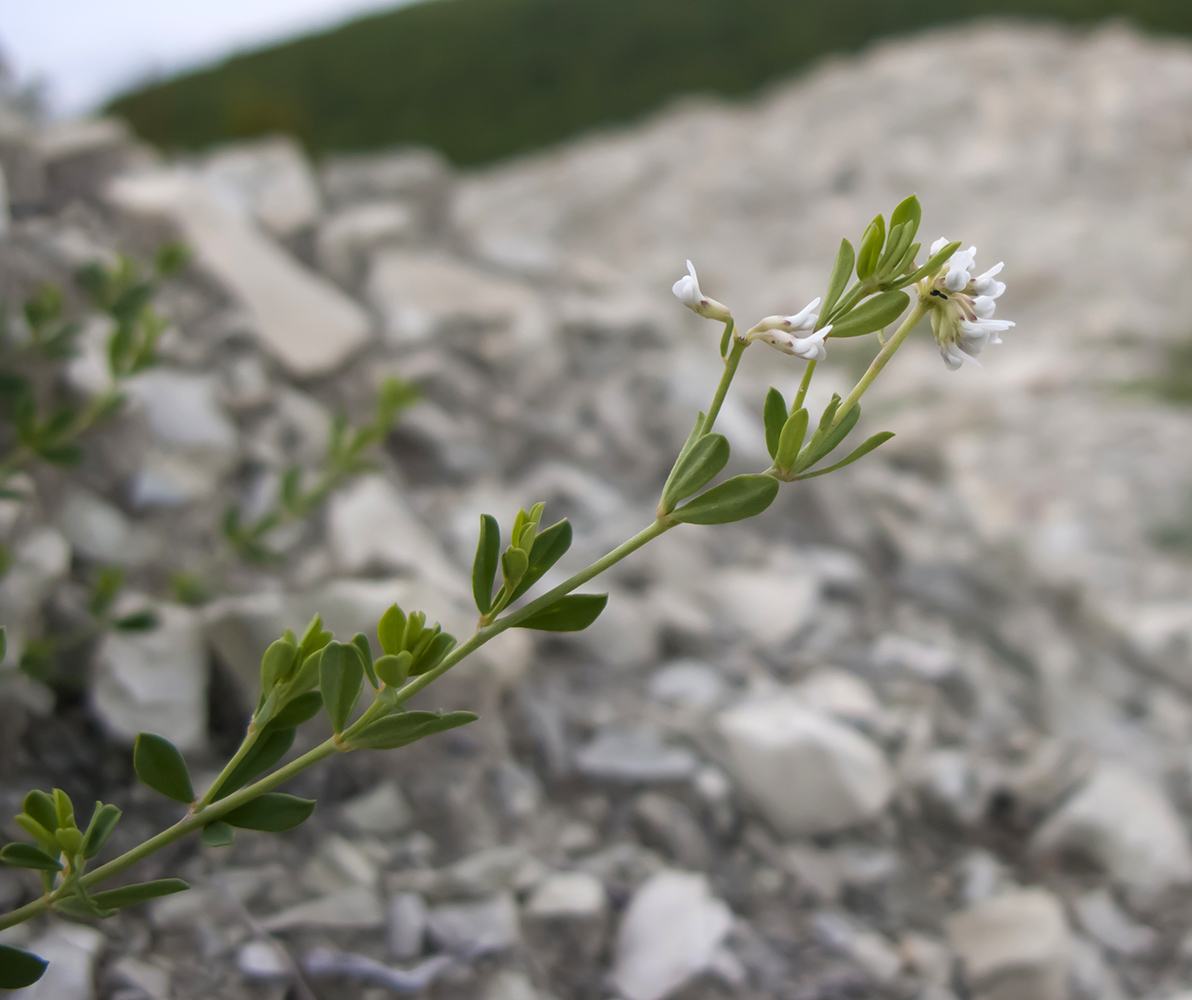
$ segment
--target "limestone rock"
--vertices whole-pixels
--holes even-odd
[[[880,749],[860,734],[829,717],[810,710],[791,692],[781,692],[761,700],[747,701],[718,715],[716,728],[726,743],[730,768],[737,784],[780,832],[790,835],[818,834],[846,829],[875,819],[881,813],[894,790],[893,775]]]
[[[348,824],[359,832],[384,836],[396,834],[408,828],[413,818],[411,809],[400,788],[394,781],[380,783],[372,790],[343,803],[340,807],[341,813]]]
[[[1143,899],[1151,897],[1172,885],[1192,882],[1192,848],[1186,827],[1162,791],[1142,775],[1121,764],[1109,761],[1100,765],[1085,786],[1075,794],[1034,834],[1031,849],[1041,856],[1072,851],[1096,862],[1120,885]]]
[[[702,875],[666,868],[654,875],[637,890],[624,914],[617,934],[612,980],[625,1000],[661,1000],[714,965],[717,951],[732,924],[733,915],[725,903],[712,895],[706,878]]]
[[[421,235],[417,213],[413,207],[401,201],[371,201],[345,208],[327,217],[320,225],[316,240],[316,252],[320,269],[345,285],[354,286],[365,276],[369,259],[378,249],[412,243]]]
[[[651,729],[615,730],[610,728],[576,751],[575,764],[580,773],[593,778],[626,783],[639,783],[681,781],[690,777],[697,768],[698,760],[692,752],[684,748],[665,744],[658,733]]]
[[[374,928],[384,925],[384,914],[375,892],[365,887],[353,887],[302,903],[260,920],[260,925],[265,931],[273,932],[302,927],[337,928]]]
[[[194,248],[198,264],[211,273],[247,310],[252,328],[264,345],[291,374],[310,378],[334,370],[370,338],[370,321],[363,309],[319,276],[309,272],[251,224],[219,204],[195,179],[177,169],[119,177],[108,187],[108,197],[118,207],[134,213],[166,217],[180,228],[183,238]]]
[[[1066,1000],[1068,993],[1067,981],[1072,944],[1062,905],[1056,897],[1044,889],[1027,889],[1005,893],[952,916],[946,924],[949,941],[963,964],[964,979],[979,1000]]]
[[[203,184],[221,204],[256,222],[276,237],[288,237],[313,224],[318,217],[321,207],[319,190],[307,158],[293,139],[281,135],[223,146],[204,158],[199,168],[199,176]]]
[[[181,750],[197,750],[205,745],[207,729],[207,664],[198,615],[191,609],[169,604],[155,607],[159,620],[157,627],[144,633],[111,632],[104,636],[96,655],[96,675],[92,691],[92,707],[106,730],[116,739],[131,744],[138,732],[147,731],[165,736]]]
[[[462,953],[469,956],[476,956],[504,951],[515,946],[521,938],[516,904],[510,895],[502,894],[486,901],[475,903],[448,904],[433,908],[428,915],[428,930],[433,940],[443,949]]]
[[[104,935],[96,929],[78,924],[56,922],[41,935],[27,945],[27,949],[47,961],[49,965],[41,979],[32,986],[7,994],[13,1000],[94,1000],[96,995],[93,983],[95,961],[105,943]]]

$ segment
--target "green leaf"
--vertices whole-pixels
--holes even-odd
[[[134,747],[134,768],[141,781],[156,791],[176,801],[189,805],[195,797],[186,765],[179,751],[171,742],[155,734],[138,733]]]
[[[53,909],[71,916],[82,919],[104,919],[115,915],[116,910],[100,908],[81,886],[76,885],[74,894],[64,896],[53,903]]]
[[[420,675],[434,668],[455,645],[456,641],[453,635],[440,632],[440,625],[436,623],[434,631],[419,644],[419,649],[414,653],[410,671],[411,675]]]
[[[35,790],[28,793],[24,798],[22,806],[24,812],[52,834],[58,827],[58,818],[54,800],[50,795],[43,791]]]
[[[75,829],[75,824],[73,804],[65,791],[55,788],[53,792],[53,800],[58,829]]]
[[[98,574],[92,587],[88,607],[92,616],[97,617],[103,616],[111,607],[123,584],[125,575],[124,570],[119,567],[104,567]]]
[[[529,554],[519,548],[508,547],[501,555],[501,567],[506,586],[515,588],[521,580],[529,566]]]
[[[7,639],[6,626],[0,626],[0,661],[3,661],[6,655],[7,649]]]
[[[290,700],[284,707],[280,709],[270,722],[270,726],[279,729],[296,727],[314,717],[321,710],[323,703],[322,694],[318,691],[308,691]]]
[[[62,444],[37,448],[37,454],[44,460],[52,464],[67,466],[80,464],[84,454],[82,447],[76,444]]]
[[[809,421],[809,413],[804,407],[789,416],[782,428],[776,454],[775,464],[779,468],[785,470],[790,469],[794,464],[805,437]]]
[[[83,840],[83,856],[87,859],[94,857],[102,848],[110,837],[121,817],[122,813],[120,809],[114,805],[97,802]]]
[[[375,669],[379,679],[388,686],[395,689],[403,686],[409,675],[413,660],[412,654],[408,651],[403,651],[396,655],[387,655],[377,660],[375,664]]]
[[[546,608],[517,623],[517,627],[544,631],[563,632],[580,631],[590,626],[599,616],[607,604],[608,595],[571,594],[560,598]]]
[[[730,345],[730,340],[733,330],[733,322],[730,318],[726,323],[724,331],[722,335],[719,348],[721,357],[727,357]]]
[[[38,981],[48,966],[48,962],[33,954],[5,945],[0,945],[0,989],[13,990],[25,988]]]
[[[855,254],[852,246],[847,239],[842,239],[821,307],[821,324],[826,323],[844,291],[851,276],[855,262]]]
[[[316,804],[314,800],[303,799],[283,793],[266,793],[223,815],[222,820],[234,827],[269,832],[280,832],[293,828],[308,819]]]
[[[364,673],[358,650],[354,646],[332,641],[324,649],[320,665],[320,685],[326,710],[336,734],[342,733],[361,695]]]
[[[516,600],[530,589],[568,550],[572,542],[572,528],[568,520],[564,519],[537,534],[530,551],[528,566],[519,583],[510,597],[510,601]]]
[[[778,491],[779,483],[774,477],[763,475],[741,475],[714,487],[673,512],[670,516],[678,522],[707,525],[725,523],[745,519],[761,513],[772,503]]]
[[[22,868],[46,871],[63,871],[63,866],[58,860],[36,846],[20,842],[14,842],[6,845],[0,849],[0,862],[10,867]]]
[[[912,237],[908,232],[905,224],[891,225],[885,249],[879,259],[875,269],[875,274],[880,278],[888,273],[892,264],[897,263]]]
[[[274,723],[268,726],[248,752],[222,782],[213,796],[212,802],[226,797],[245,785],[254,778],[275,765],[289,750],[295,740],[296,730],[293,726],[279,727]]]
[[[133,632],[142,632],[154,630],[159,624],[158,616],[152,610],[135,612],[117,619],[113,623],[114,627],[122,631]]]
[[[916,195],[912,194],[899,203],[891,214],[890,223],[891,229],[897,225],[909,223],[910,240],[912,240],[917,232],[921,223],[922,209],[919,201]]]
[[[777,455],[778,445],[782,429],[788,418],[788,408],[783,395],[775,388],[771,386],[765,400],[763,414],[767,448],[771,458],[775,459]]]
[[[889,431],[876,434],[869,438],[843,460],[827,468],[799,476],[799,479],[811,478],[835,471],[852,463],[874,450],[896,435]]]
[[[909,297],[904,291],[890,290],[874,296],[853,309],[832,326],[829,338],[861,336],[886,327],[900,316],[904,312],[910,301]]]
[[[863,281],[870,278],[873,274],[884,244],[886,232],[884,219],[879,213],[870,224],[863,235],[857,254],[856,269],[857,277]]]
[[[323,629],[321,616],[316,614],[312,619],[299,643],[299,649],[300,659],[305,663],[306,658],[325,647],[333,637],[332,633]]]
[[[900,281],[898,286],[903,287],[921,280],[929,275],[933,275],[961,246],[961,241],[953,241],[931,256],[925,264]]]
[[[443,732],[474,721],[479,717],[472,713],[464,711],[442,714],[420,711],[410,711],[384,717],[351,738],[352,745],[364,749],[392,749],[408,745],[427,736]]]
[[[83,834],[76,826],[58,828],[55,837],[62,851],[71,857],[81,852],[83,844]]]
[[[663,491],[664,493],[677,474],[678,470],[684,459],[702,435],[702,430],[706,415],[703,411],[700,411],[690,432],[669,474]]]
[[[480,532],[472,572],[472,586],[475,603],[481,615],[486,614],[492,609],[493,586],[500,555],[500,530],[498,522],[492,515],[482,514],[480,520]]]
[[[823,423],[799,458],[796,468],[801,471],[811,467],[834,450],[851,431],[860,418],[860,404],[854,404],[844,415],[835,427],[831,427],[827,422]]]
[[[54,831],[48,829],[28,815],[23,812],[14,817],[14,822],[37,840],[40,845],[51,852],[57,852],[58,848],[57,840]]]
[[[365,674],[374,690],[380,687],[373,665],[372,649],[368,637],[364,633],[358,632],[352,638],[351,642],[359,654]]]
[[[204,845],[212,848],[230,846],[234,840],[234,828],[227,823],[220,820],[217,820],[207,824],[202,828],[201,839]]]
[[[702,435],[681,462],[675,475],[668,484],[662,496],[661,507],[664,512],[669,512],[680,501],[696,493],[710,482],[726,465],[730,456],[730,447],[726,437],[717,433]]]
[[[402,651],[402,645],[407,623],[407,617],[398,605],[394,604],[382,615],[377,628],[378,638],[383,651],[386,655],[396,655]]]
[[[180,879],[169,878],[147,882],[134,884],[95,894],[91,897],[96,906],[102,909],[117,910],[125,907],[189,889],[189,885]]]
[[[178,241],[169,241],[161,246],[156,252],[154,261],[156,270],[161,277],[170,277],[181,271],[190,258],[191,252],[188,246]]]

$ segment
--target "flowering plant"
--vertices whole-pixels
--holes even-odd
[[[413,697],[492,638],[513,627],[561,633],[585,629],[602,614],[608,595],[576,591],[647,543],[680,525],[717,525],[756,516],[770,507],[783,483],[824,475],[855,462],[894,435],[875,433],[833,464],[824,465],[858,424],[861,397],[919,322],[928,315],[942,354],[950,369],[971,358],[1013,324],[992,319],[1002,265],[972,278],[975,249],[960,251],[958,242],[937,241],[924,264],[918,265],[920,205],[913,195],[895,207],[888,226],[880,214],[867,228],[856,250],[843,239],[824,293],[795,314],[768,316],[742,333],[728,307],[704,294],[693,266],[673,285],[676,296],[696,314],[725,324],[719,348],[724,370],[708,409],[699,413],[662,489],[654,520],[632,537],[547,592],[522,601],[569,549],[573,529],[566,519],[543,526],[544,503],[517,511],[504,539],[496,517],[482,514],[471,585],[478,615],[474,633],[460,643],[420,611],[391,606],[376,626],[376,642],[362,633],[338,642],[317,615],[301,636],[288,630],[265,651],[260,665],[260,697],[239,748],[208,788],[196,792],[182,754],[162,735],[141,733],[132,758],[140,781],[186,809],[174,824],[113,860],[91,868],[121,818],[117,806],[97,802],[86,824],[78,821],[73,803],[61,789],[29,792],[15,821],[32,839],[0,848],[0,862],[39,873],[42,893],[0,919],[0,930],[53,910],[77,918],[103,918],[135,903],[187,889],[179,879],[163,879],[99,891],[97,887],[155,851],[193,832],[212,848],[232,843],[237,828],[281,833],[307,820],[317,803],[275,790],[296,774],[335,753],[397,748],[476,720],[472,712],[433,712],[406,707]],[[744,352],[757,340],[807,362],[793,402],[771,387],[763,405],[770,468],[712,484],[730,459],[730,443],[714,427]],[[846,398],[834,394],[813,428],[804,401],[817,365],[827,360],[830,339],[878,334],[879,352]],[[36,981],[46,966],[40,957],[0,945],[0,988],[17,988]],[[284,764],[299,727],[322,711],[328,716],[332,736]],[[401,402],[395,390],[376,426],[386,425]],[[902,319],[888,339],[879,331]]]

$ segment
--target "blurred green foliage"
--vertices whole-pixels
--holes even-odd
[[[686,92],[744,95],[827,54],[854,50],[876,38],[986,15],[1086,23],[1123,15],[1145,29],[1192,35],[1192,2],[1181,0],[978,0],[965,4],[925,0],[433,0],[356,21],[330,31],[228,59],[218,66],[148,86],[113,101],[109,110],[126,118],[141,136],[165,148],[198,148],[221,141],[280,131],[296,135],[313,154],[415,143],[437,147],[459,165],[482,163],[546,145],[594,126],[631,120]]]

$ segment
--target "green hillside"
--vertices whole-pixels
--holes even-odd
[[[402,143],[425,143],[439,148],[458,164],[476,164],[547,145],[594,126],[631,120],[686,92],[745,95],[827,53],[853,50],[878,37],[976,16],[1022,16],[1084,22],[1125,15],[1147,29],[1192,35],[1192,1],[1183,0],[977,0],[965,5],[937,0],[435,0],[354,21],[336,29],[230,59],[214,67],[146,87],[113,101],[109,110],[128,119],[140,135],[165,148],[199,148],[220,141],[278,131],[294,133],[313,152],[372,149]]]

